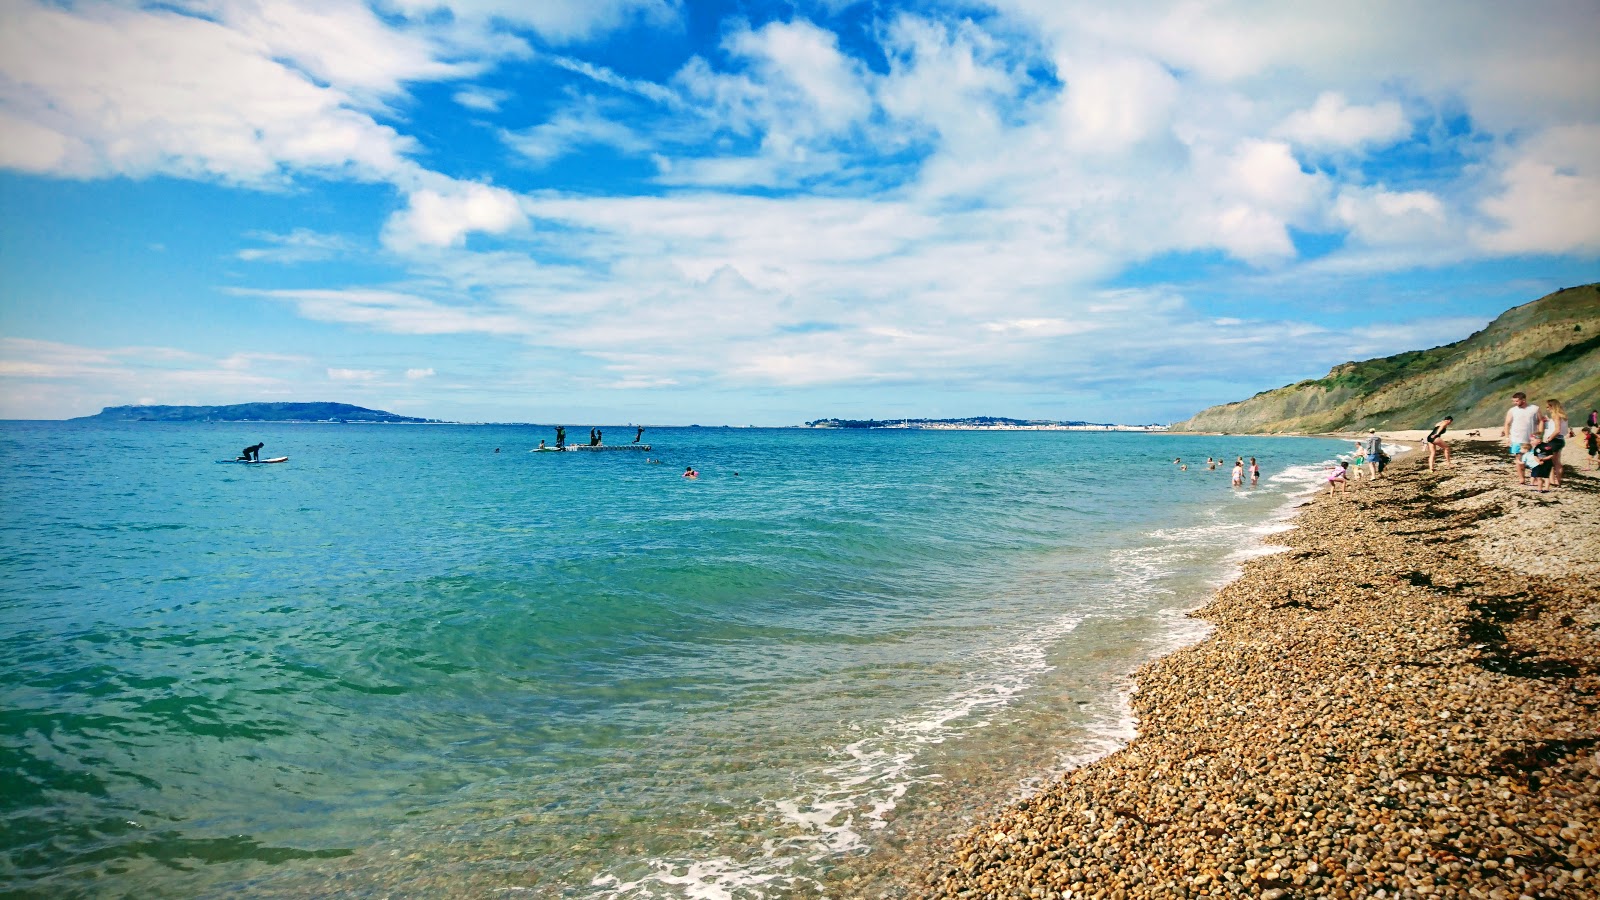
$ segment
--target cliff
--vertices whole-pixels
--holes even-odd
[[[1499,427],[1513,391],[1522,390],[1539,405],[1552,396],[1562,400],[1574,422],[1600,401],[1600,283],[1565,289],[1512,309],[1466,339],[1439,347],[1335,366],[1325,377],[1266,391],[1243,401],[1212,407],[1171,426],[1171,430],[1241,433],[1326,432],[1375,428],[1396,430],[1426,428],[1448,413],[1456,417],[1455,430]]]

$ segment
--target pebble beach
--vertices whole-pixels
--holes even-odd
[[[1600,895],[1600,482],[1570,463],[1562,488],[1543,495],[1515,485],[1503,449],[1491,443],[1460,443],[1452,467],[1427,473],[1420,453],[1405,453],[1380,480],[1355,483],[1347,495],[1309,497],[1297,512],[1294,529],[1274,539],[1286,549],[1245,563],[1242,574],[1193,614],[1215,626],[1210,638],[1139,669],[1132,701],[1139,735],[1123,749],[1060,778],[962,834],[924,874],[917,895],[930,898],[1349,897],[1580,898]]]

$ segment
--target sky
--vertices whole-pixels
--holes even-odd
[[[1327,372],[1334,364],[1461,340],[1510,307],[1600,276],[1600,3],[1401,0],[1339,2],[932,2],[605,0],[172,0],[163,3],[0,1],[0,418],[67,418],[112,405],[333,401],[455,421],[788,425],[819,418],[1004,416],[1156,424]]]

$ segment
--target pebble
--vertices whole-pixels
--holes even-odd
[[[1358,483],[1345,498],[1319,496],[1300,510],[1295,529],[1276,538],[1290,549],[1253,560],[1197,614],[1217,626],[1209,639],[1141,668],[1133,701],[1139,736],[1117,753],[1069,773],[958,837],[909,892],[925,898],[984,897],[1346,897],[1591,897],[1600,895],[1600,842],[1600,551],[1600,481],[1569,466],[1561,490],[1540,496],[1513,485],[1500,448],[1462,442],[1452,467],[1432,474],[1402,457],[1383,479]]]

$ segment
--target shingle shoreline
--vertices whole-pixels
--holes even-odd
[[[1294,530],[1277,538],[1289,551],[1253,560],[1197,614],[1217,625],[1211,638],[1141,668],[1133,701],[1140,735],[1126,748],[1074,772],[967,833],[928,873],[920,895],[932,898],[1337,897],[1594,897],[1600,889],[1600,481],[1570,469],[1562,491],[1539,495],[1511,485],[1508,465],[1492,447],[1467,445],[1452,468],[1431,475],[1412,462],[1338,500],[1322,494],[1298,512]]]

